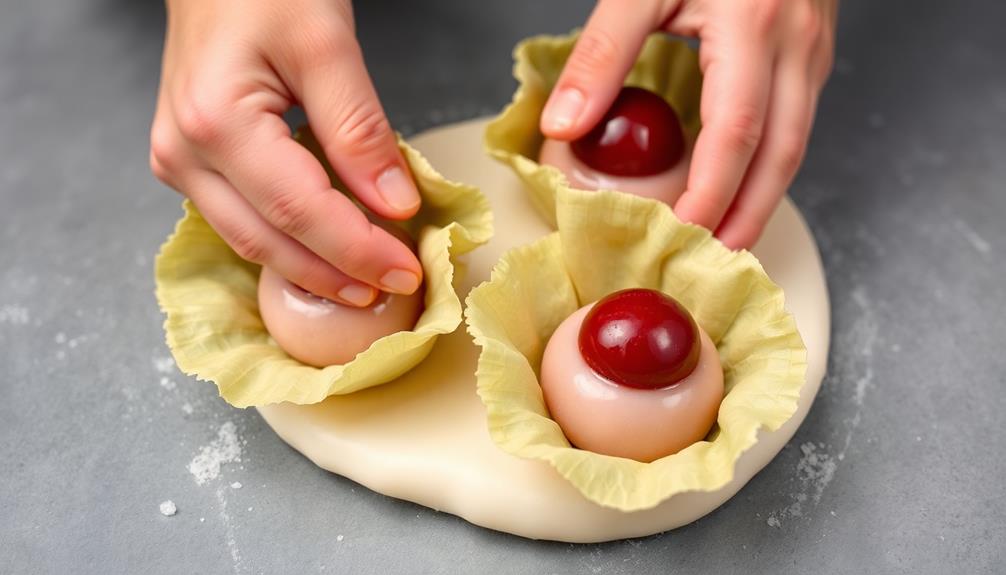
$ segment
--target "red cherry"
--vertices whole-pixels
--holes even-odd
[[[680,161],[684,154],[685,144],[680,122],[673,108],[659,95],[638,87],[624,87],[601,121],[587,134],[571,143],[571,150],[578,159],[595,170],[612,175],[636,177],[659,174],[669,169]]]
[[[599,375],[615,383],[639,389],[659,389],[673,385],[692,373],[698,362],[700,354],[700,339],[697,325],[688,311],[676,300],[659,291],[647,289],[627,289],[610,294],[598,301],[585,317],[579,333],[579,349],[586,363]]]

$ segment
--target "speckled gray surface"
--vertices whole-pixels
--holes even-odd
[[[820,242],[833,300],[833,348],[829,375],[809,417],[788,447],[732,501],[692,526],[640,540],[583,546],[528,541],[478,528],[454,517],[387,498],[316,468],[274,436],[254,411],[236,411],[217,399],[214,388],[183,376],[169,363],[153,293],[152,257],[179,214],[178,197],[155,182],[146,169],[147,131],[154,100],[163,15],[155,0],[34,0],[0,5],[0,573],[523,573],[758,573],[1005,573],[1006,357],[1000,348],[1006,339],[1006,144],[1005,5],[978,1],[851,3],[843,7],[836,72],[821,105],[816,134],[804,169],[792,191]],[[511,96],[510,49],[517,40],[532,33],[564,31],[583,20],[588,3],[365,2],[357,6],[360,31],[372,72],[394,123],[405,132],[494,111]],[[236,430],[241,460],[224,465],[218,477],[199,485],[186,466],[231,423]],[[178,505],[175,517],[161,516],[157,505],[168,498]]]

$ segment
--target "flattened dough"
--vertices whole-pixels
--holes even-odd
[[[499,450],[488,436],[484,408],[476,394],[474,375],[478,352],[463,326],[450,335],[442,336],[425,362],[395,382],[308,406],[284,404],[258,408],[262,416],[282,439],[322,468],[351,479],[378,492],[460,516],[474,524],[531,538],[571,542],[596,542],[648,535],[682,526],[708,514],[731,497],[781,450],[805,417],[817,393],[825,371],[829,346],[830,308],[824,275],[815,241],[792,203],[786,198],[772,218],[762,239],[753,250],[770,276],[785,289],[787,309],[793,314],[808,349],[807,379],[796,414],[776,432],[761,431],[758,442],[738,460],[734,480],[716,492],[678,494],[653,509],[630,513],[599,507],[585,499],[546,463],[515,458]],[[430,130],[410,140],[445,177],[479,186],[489,199],[495,212],[496,237],[467,257],[468,267],[459,289],[462,296],[489,276],[491,268],[507,249],[530,242],[551,231],[533,208],[515,175],[482,152],[483,119]]]

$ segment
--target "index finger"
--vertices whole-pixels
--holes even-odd
[[[582,136],[591,130],[606,113],[616,98],[649,33],[657,29],[666,16],[661,10],[672,12],[677,1],[664,9],[652,2],[640,2],[627,11],[624,0],[600,0],[591,14],[570,55],[541,115],[540,128],[547,137],[569,140]]]
[[[287,126],[280,117],[270,113],[264,113],[258,119],[247,122],[236,137],[228,139],[233,143],[226,155],[221,153],[218,168],[264,217],[275,227],[292,237],[344,273],[356,279],[389,292],[409,294],[419,288],[422,276],[422,268],[414,253],[385,230],[373,224],[347,196],[332,188],[327,175],[318,160],[305,148],[291,138]]]

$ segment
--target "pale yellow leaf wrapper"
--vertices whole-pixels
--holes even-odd
[[[419,213],[403,225],[416,240],[418,256],[424,269],[425,307],[413,331],[399,332],[379,339],[349,363],[320,369],[300,363],[286,354],[270,338],[258,312],[257,289],[260,267],[240,259],[206,222],[191,202],[184,202],[185,214],[156,257],[156,296],[166,318],[164,326],[168,345],[181,371],[216,384],[222,397],[237,408],[287,402],[302,404],[316,403],[331,395],[349,393],[391,381],[420,363],[430,352],[438,335],[453,332],[462,320],[462,304],[453,286],[459,262],[455,258],[488,241],[492,234],[492,214],[487,200],[476,188],[445,179],[414,149],[400,140],[400,148],[409,165],[423,201]],[[317,156],[322,157],[318,144],[309,131],[301,131],[297,138]],[[334,186],[342,190],[341,184],[333,177]]]
[[[806,351],[792,316],[785,310],[783,293],[749,252],[732,252],[702,228],[680,222],[666,204],[613,191],[588,192],[561,187],[555,189],[558,232],[506,253],[494,269],[490,280],[474,289],[467,299],[466,317],[469,329],[481,349],[477,374],[478,393],[487,408],[490,436],[501,449],[516,456],[547,461],[588,499],[600,505],[630,511],[652,508],[675,494],[691,491],[715,491],[730,482],[739,456],[756,442],[759,428],[776,430],[795,413],[806,371]],[[572,448],[556,422],[550,420],[537,377],[544,349],[555,328],[575,310],[616,290],[631,287],[657,288],[682,302],[716,344],[724,370],[725,396],[718,414],[717,426],[706,440],[649,464]]]
[[[556,188],[569,184],[563,173],[554,167],[538,164],[537,160],[543,140],[539,127],[539,120],[545,104],[578,37],[577,33],[564,36],[538,36],[522,41],[514,50],[514,76],[520,84],[511,103],[487,126],[484,145],[491,156],[512,168],[525,185],[536,208],[554,227],[556,223],[555,208]],[[700,98],[702,77],[696,54],[684,41],[671,39],[660,33],[649,37],[625,81],[625,85],[645,88],[664,97],[678,115],[687,141],[694,143],[700,127]]]

